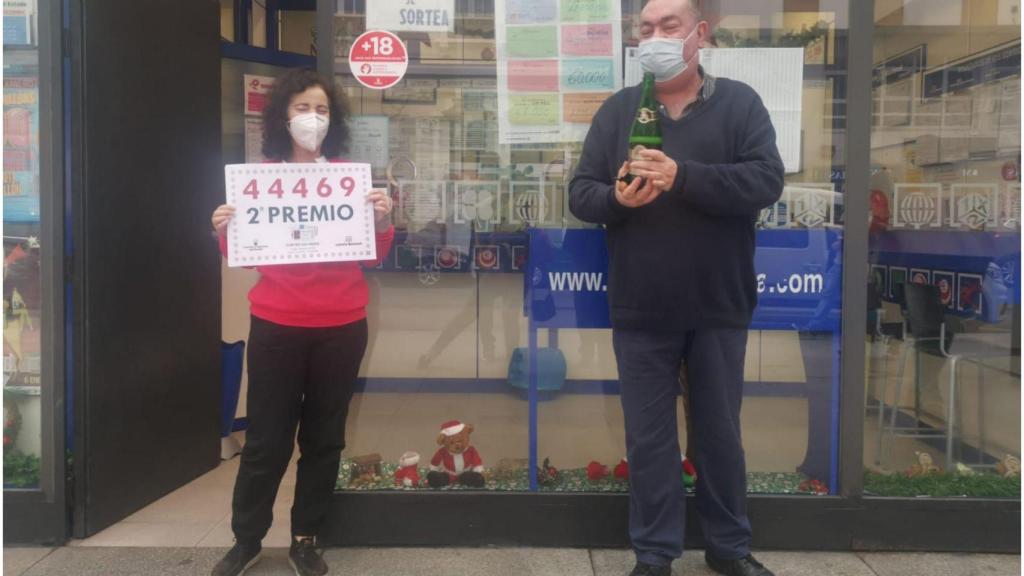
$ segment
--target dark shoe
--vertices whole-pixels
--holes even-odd
[[[705,552],[705,559],[707,564],[714,572],[728,576],[774,576],[774,574],[760,563],[751,554],[744,558],[732,560],[726,560],[717,558],[708,552]]]
[[[253,543],[244,543],[235,541],[236,543],[213,569],[210,576],[239,576],[243,574],[251,567],[259,561],[261,549],[261,545],[259,542]]]
[[[629,576],[671,576],[671,566],[659,566],[647,564],[638,561]]]
[[[316,543],[313,538],[304,538],[297,540],[293,539],[289,552],[289,561],[297,576],[322,576],[328,574],[328,568],[321,555],[317,550]]]

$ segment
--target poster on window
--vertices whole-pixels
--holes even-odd
[[[604,100],[622,87],[621,4],[616,0],[495,0],[499,125],[499,138],[501,144],[520,144],[578,142],[584,140],[593,116]]]
[[[795,173],[801,171],[801,132],[804,54],[802,48],[718,48],[701,50],[701,65],[711,75],[739,80],[749,85],[757,92],[768,111],[776,134],[777,146],[787,173]]]
[[[39,194],[38,185],[39,163],[39,100],[38,79],[33,69],[16,65],[5,65],[3,83],[3,169],[4,222],[39,222]]]
[[[31,45],[35,44],[33,30],[33,20],[36,4],[36,0],[3,0],[3,42],[5,46]]]
[[[246,74],[243,76],[244,88],[244,114],[247,116],[261,116],[269,97],[269,93],[273,87],[275,79],[271,77]]]

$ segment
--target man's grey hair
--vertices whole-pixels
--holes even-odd
[[[700,8],[701,0],[686,0],[686,9],[697,22],[701,21],[702,15]],[[650,0],[646,0],[644,3],[645,6]]]

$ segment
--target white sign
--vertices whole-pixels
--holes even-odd
[[[446,32],[454,32],[455,0],[402,0],[398,2],[387,2],[379,1],[366,1],[366,29],[371,30],[377,29],[395,31]]]
[[[623,86],[628,87],[637,85],[641,83],[643,78],[643,71],[639,61],[639,47],[625,47],[624,80]]]
[[[717,77],[723,77],[741,81],[751,86],[760,96],[770,115],[777,137],[777,145],[787,173],[799,172],[801,168],[801,127],[804,59],[803,48],[724,48],[701,50],[700,62],[707,73]]]
[[[350,158],[356,162],[364,162],[370,164],[375,168],[382,169],[386,168],[389,160],[389,116],[352,116],[349,121],[351,147]]]
[[[236,213],[228,228],[228,265],[232,267],[319,262],[376,260],[373,207],[366,199],[372,186],[370,165],[354,163],[334,164],[281,164],[229,164],[225,169],[227,203],[235,207]]]

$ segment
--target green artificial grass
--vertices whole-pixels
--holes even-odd
[[[40,463],[39,457],[31,454],[25,454],[17,450],[4,451],[3,464],[3,480],[5,486],[19,488],[37,487],[39,485]]]
[[[1020,498],[1021,490],[1021,482],[1019,477],[1007,478],[991,473],[977,473],[971,476],[945,473],[923,475],[912,477],[900,473],[884,474],[873,472],[865,472],[865,488],[866,495],[905,497],[980,497],[1003,498]]]

